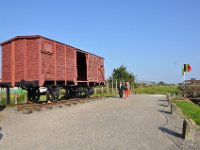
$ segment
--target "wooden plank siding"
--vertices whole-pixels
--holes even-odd
[[[9,40],[1,43],[2,49],[2,82],[11,82],[13,87],[17,81],[18,82],[22,80],[31,81],[38,81],[39,86],[44,86],[45,81],[52,81],[55,85],[59,82],[63,82],[66,85],[68,81],[75,84],[79,82],[92,82],[99,83],[105,81],[104,76],[104,60],[103,58],[81,50],[77,49],[73,47],[50,39],[40,36],[19,36]],[[87,73],[87,81],[77,81],[77,51],[84,54],[86,59]]]
[[[24,74],[24,72],[26,72],[25,68],[25,64],[27,64],[23,62],[25,62],[25,58],[26,58],[25,54],[24,54],[26,50],[26,44],[25,40],[16,40],[15,45],[15,51],[14,49],[15,61],[14,59],[15,63],[15,82],[18,82],[22,80],[23,79],[25,79]]]
[[[54,47],[54,43],[51,41],[47,40],[43,38],[41,38],[41,51],[40,49],[41,53],[41,62],[42,68],[41,66],[41,71],[43,82],[46,80],[54,80],[54,76],[55,72],[54,73],[55,63],[55,58]]]
[[[26,48],[27,52],[27,80],[30,81],[39,80],[39,69],[38,71],[39,63],[39,58],[38,47],[39,49],[38,41],[34,39],[27,39],[27,44]]]
[[[5,45],[3,45],[2,50],[2,82],[11,82],[11,42]]]
[[[87,65],[88,71],[88,75],[87,79],[90,81],[94,82],[98,82],[98,57],[94,55],[89,54],[88,57],[88,67]]]
[[[72,81],[76,81],[76,76],[77,78],[76,71],[76,60],[75,62],[76,56],[76,50],[68,46],[66,46],[66,63],[65,61],[66,67],[66,80]]]
[[[65,45],[58,43],[56,43],[56,80],[65,80]]]
[[[104,63],[104,59],[102,58],[97,58],[99,59],[98,68],[98,81],[101,82],[105,82],[105,76]]]

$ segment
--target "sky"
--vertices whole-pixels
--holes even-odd
[[[1,0],[0,7],[0,42],[2,42],[19,35],[41,35],[45,37],[53,39],[103,57],[105,58],[105,75],[107,79],[111,75],[114,68],[118,68],[122,65],[126,66],[128,71],[136,75],[138,81],[147,81],[158,82],[163,81],[167,83],[180,83],[182,78],[181,71],[183,64],[190,64],[192,68],[192,72],[186,73],[186,79],[195,78],[200,79],[200,0],[109,0],[22,0]]]

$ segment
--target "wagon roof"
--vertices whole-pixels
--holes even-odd
[[[8,43],[18,39],[28,39],[41,38],[45,38],[45,39],[53,41],[59,43],[69,46],[69,47],[77,49],[79,51],[93,55],[104,59],[103,57],[97,55],[87,52],[75,47],[69,45],[55,40],[53,40],[49,38],[44,37],[40,35],[28,35],[26,36],[17,36],[8,40],[5,41],[1,43],[0,44],[2,46]]]

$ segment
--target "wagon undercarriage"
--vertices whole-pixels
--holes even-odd
[[[78,85],[56,86],[46,86],[46,90],[47,89],[45,93],[46,95],[46,101],[56,102],[56,101],[60,100],[59,98],[60,94],[60,90],[63,89],[65,90],[65,95],[61,98],[67,99],[81,97],[87,97],[91,96],[94,92],[92,87],[86,84],[84,85]],[[34,82],[26,81],[22,80],[22,81],[17,83],[17,86],[25,90],[27,90],[27,94],[28,100],[32,101],[33,102],[38,102],[40,99],[40,95],[41,95],[40,91],[40,87]]]

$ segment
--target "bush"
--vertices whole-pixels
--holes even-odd
[[[16,100],[18,101],[16,102],[20,104],[24,102],[27,92],[24,90],[20,89],[16,90],[12,90],[11,88],[10,95],[10,105],[14,105],[15,104],[15,100]],[[0,105],[6,105],[7,103],[6,90],[0,90],[1,98]]]
[[[6,104],[6,97],[2,97],[0,102],[0,106],[5,106]]]
[[[17,98],[17,103],[20,104],[24,103],[25,101],[25,100],[27,93],[23,92],[24,93],[20,93]]]

